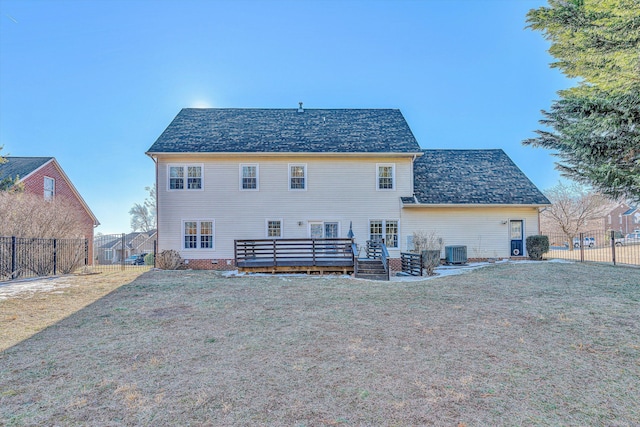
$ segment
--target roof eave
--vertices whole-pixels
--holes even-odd
[[[424,154],[420,151],[414,152],[146,152],[145,154],[152,158],[160,156],[165,156],[176,157],[181,156],[194,157],[203,156],[214,157],[247,156],[276,157],[368,157],[418,157]]]
[[[403,204],[403,208],[476,208],[499,207],[501,208],[506,207],[512,207],[535,208],[550,206],[552,204],[532,203],[528,204],[508,203],[441,203],[436,204],[436,203],[431,204],[427,203],[417,203],[415,204]]]

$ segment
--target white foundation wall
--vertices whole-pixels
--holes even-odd
[[[407,249],[407,237],[415,231],[434,232],[438,236],[442,237],[444,246],[457,245],[467,246],[467,258],[506,258],[510,256],[510,220],[523,220],[525,242],[527,236],[539,234],[538,207],[471,207],[421,208],[411,207],[402,209],[402,219],[403,229],[401,239],[401,247],[403,251]],[[444,248],[440,256],[445,257]]]
[[[267,239],[266,220],[281,220],[283,238],[310,238],[309,222],[338,222],[339,237],[346,237],[352,222],[356,242],[363,246],[369,237],[369,220],[399,220],[399,236],[406,234],[401,217],[400,196],[412,196],[412,157],[355,157],[351,155],[325,157],[237,156],[194,156],[173,155],[159,156],[157,165],[158,225],[158,238],[159,250],[176,249],[184,259],[234,259],[234,239]],[[214,220],[214,249],[183,249],[183,222],[188,220]],[[168,185],[169,165],[201,165],[203,169],[203,190],[169,190]],[[395,164],[395,190],[377,190],[377,164]],[[258,191],[240,190],[240,168],[242,164],[258,165]],[[304,164],[307,169],[307,190],[288,190],[290,164]],[[400,248],[389,252],[392,257],[399,257]]]

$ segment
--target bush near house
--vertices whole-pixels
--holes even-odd
[[[548,236],[538,235],[534,235],[526,237],[526,244],[527,252],[530,258],[534,260],[542,260],[543,254],[549,251],[549,240]]]

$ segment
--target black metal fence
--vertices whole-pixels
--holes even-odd
[[[94,271],[107,271],[120,270],[134,268],[152,268],[155,264],[156,242],[155,233],[143,232],[133,232],[127,234],[123,233],[119,234],[101,234],[94,237],[93,246],[93,255],[90,264]]]
[[[9,237],[0,237],[0,281],[72,273],[88,265],[89,242],[85,239],[52,239]]]
[[[569,236],[562,233],[548,233],[550,248],[549,252],[545,254],[545,258],[564,259],[581,262],[595,262],[631,265],[640,265],[640,238],[633,234],[625,235],[612,231],[591,231]]]

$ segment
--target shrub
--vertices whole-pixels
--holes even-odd
[[[440,257],[443,244],[443,239],[437,235],[434,231],[429,232],[423,231],[413,232],[413,243],[414,247],[412,251],[422,254],[423,267],[429,277],[435,274],[434,269],[440,265]]]
[[[148,253],[144,258],[144,264],[147,265],[153,266],[154,262],[154,253]]]
[[[161,269],[168,270],[174,270],[181,266],[182,262],[182,259],[178,252],[174,250],[165,250],[157,254],[156,261],[156,267]]]
[[[542,260],[543,254],[549,251],[549,240],[548,236],[540,235],[536,235],[532,236],[528,236],[526,239],[526,247],[530,258],[534,260]]]

